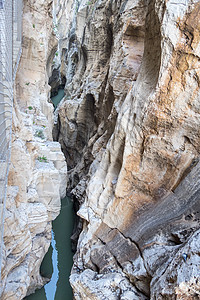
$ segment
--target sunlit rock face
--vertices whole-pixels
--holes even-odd
[[[1,300],[8,299],[16,300],[23,299],[27,293],[33,292],[35,288],[40,287],[45,283],[45,279],[40,276],[40,265],[44,256],[48,249],[51,239],[51,222],[60,212],[60,198],[65,196],[66,192],[67,170],[65,159],[59,143],[52,141],[53,111],[53,105],[49,102],[48,69],[47,63],[51,58],[57,46],[57,40],[53,33],[52,10],[52,1],[29,0],[24,2],[23,19],[23,36],[22,55],[15,83],[11,161],[9,177],[4,227],[4,240],[2,272]]]
[[[84,220],[71,277],[71,281],[76,299],[199,299],[199,269],[200,258],[198,249],[200,220],[199,213],[199,155],[200,143],[199,92],[200,6],[199,1],[186,0],[181,2],[159,0],[149,1],[136,0],[118,1],[94,0],[69,3],[68,25],[69,31],[59,50],[61,55],[60,72],[66,76],[65,92],[66,96],[58,108],[57,139],[61,144],[69,165],[69,186],[81,204],[78,214]],[[64,19],[58,17],[58,30],[64,28]],[[62,1],[59,9],[64,11],[64,6],[69,1]]]

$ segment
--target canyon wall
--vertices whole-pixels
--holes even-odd
[[[1,300],[8,299],[16,300],[23,299],[29,293],[42,286],[46,281],[40,275],[40,266],[43,258],[48,249],[51,239],[51,222],[60,212],[60,198],[66,196],[67,170],[65,159],[58,142],[53,142],[52,136],[53,116],[53,106],[49,101],[50,87],[48,83],[48,78],[51,67],[51,63],[57,47],[57,40],[53,30],[52,1],[30,0],[24,2],[23,15],[23,34],[22,55],[15,82],[11,160],[8,184],[4,231],[4,240],[2,272]]]
[[[24,2],[23,27],[23,51],[15,84],[13,124],[12,151],[4,232],[4,255],[2,273],[2,299],[21,299],[46,281],[39,274],[40,263],[49,246],[51,237],[51,221],[58,215],[60,208],[60,197],[64,197],[67,180],[66,158],[68,166],[68,187],[78,202],[81,233],[79,238],[70,281],[74,291],[74,299],[128,299],[199,299],[200,291],[199,273],[200,257],[199,247],[200,239],[200,207],[199,200],[200,164],[199,160],[200,142],[199,93],[200,5],[198,0],[81,0],[57,0],[53,1],[29,0]],[[50,88],[48,80],[55,92],[59,85],[65,84],[65,96],[60,103],[53,118],[53,107],[49,100]]]
[[[171,1],[159,0],[148,1],[142,0],[116,0],[66,1],[62,0],[57,13],[57,27],[62,37],[60,41],[59,53],[60,65],[57,69],[61,75],[66,77],[65,91],[66,95],[56,110],[55,137],[60,143],[67,160],[69,171],[69,187],[81,206],[78,213],[83,222],[83,227],[79,239],[72,272],[70,279],[74,292],[75,299],[199,299],[200,291],[199,272],[200,254],[198,245],[200,241],[199,189],[200,173],[199,153],[200,149],[199,93],[200,5],[198,0]],[[60,17],[65,10],[69,9],[67,18]],[[66,27],[65,35],[61,34]]]

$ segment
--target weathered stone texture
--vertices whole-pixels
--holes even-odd
[[[199,223],[199,136],[199,69],[200,25],[199,21],[200,9],[199,1],[188,0],[184,1],[158,0],[151,1],[133,0],[121,1],[99,0],[90,2],[82,1],[78,7],[71,6],[71,29],[61,51],[67,48],[61,67],[67,78],[65,89],[67,95],[57,110],[59,121],[58,138],[66,155],[70,167],[69,184],[74,194],[82,204],[78,213],[85,221],[79,240],[71,277],[71,282],[77,299],[120,299],[141,299],[145,297],[157,299],[197,299],[200,295],[198,278],[199,251],[197,246]],[[124,276],[129,283],[121,286]],[[118,288],[106,290],[109,284]],[[135,296],[135,287],[142,295]]]
[[[64,155],[61,151],[60,144],[52,141],[53,111],[53,105],[49,103],[49,91],[47,69],[47,62],[57,44],[57,40],[52,32],[52,1],[29,0],[24,2],[23,21],[23,36],[22,55],[15,83],[11,161],[8,183],[8,192],[6,206],[4,230],[4,242],[2,272],[1,300],[8,299],[16,300],[23,299],[27,293],[33,292],[35,288],[40,287],[45,283],[45,279],[41,277],[39,270],[43,258],[49,247],[51,239],[51,222],[60,212],[60,198],[66,196],[67,168]]]
[[[59,40],[58,45],[52,32],[51,1],[29,0],[24,9],[24,49],[16,84],[12,165],[9,179],[12,186],[8,200],[5,226],[4,295],[2,299],[19,299],[29,290],[43,283],[39,273],[39,265],[50,240],[50,222],[59,212],[59,196],[65,194],[66,166],[58,144],[53,144],[51,134],[53,124],[52,107],[47,100],[49,89],[47,82],[51,72],[51,65],[54,59],[55,88],[66,77],[65,97],[57,108],[55,115],[54,138],[60,142],[69,167],[69,186],[81,205],[78,214],[83,220],[83,228],[78,241],[78,246],[70,279],[76,299],[159,299],[199,299],[200,294],[199,271],[200,260],[199,249],[200,208],[199,199],[200,168],[199,157],[200,146],[199,95],[200,5],[198,0],[173,1],[169,0],[128,0],[54,1],[54,30]],[[47,156],[48,162],[39,162],[37,157]],[[19,286],[16,296],[12,289]]]

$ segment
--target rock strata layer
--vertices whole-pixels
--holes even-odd
[[[68,28],[67,39],[61,34],[59,53],[61,74],[66,77],[65,91],[66,95],[57,109],[57,139],[61,144],[69,166],[69,185],[80,204],[79,215],[83,220],[83,229],[79,239],[74,265],[70,279],[77,299],[198,299],[200,294],[199,285],[199,269],[200,258],[198,250],[200,221],[199,208],[199,150],[200,145],[199,92],[200,6],[199,1],[188,0],[184,1],[160,0],[146,1],[138,0],[116,1],[106,0],[71,2],[62,0],[58,12],[58,31],[63,33],[63,28]],[[64,18],[59,15],[67,3],[69,12],[66,27]]]

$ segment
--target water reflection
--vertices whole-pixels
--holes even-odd
[[[71,287],[69,283],[69,277],[71,269],[73,262],[73,254],[71,250],[71,242],[70,238],[72,234],[74,219],[73,204],[70,198],[66,197],[62,201],[62,206],[60,215],[53,222],[52,239],[51,246],[48,252],[43,261],[41,268],[41,274],[45,277],[50,277],[52,273],[51,281],[45,285],[42,289],[38,290],[33,294],[23,299],[30,300],[73,300],[73,295]]]
[[[57,284],[58,279],[59,275],[58,266],[58,250],[57,252],[55,238],[53,230],[52,231],[52,238],[51,245],[53,249],[52,255],[53,271],[53,273],[50,282],[45,285],[44,287],[47,300],[53,300],[55,296]]]
[[[70,238],[72,234],[73,227],[74,217],[72,206],[73,206],[72,202],[70,198],[67,197],[62,200],[62,208],[61,212],[59,216],[53,223],[53,228],[55,235],[56,244],[56,248],[59,249],[58,254],[58,260],[59,277],[57,283],[57,287],[55,296],[54,300],[69,300],[73,299],[72,289],[69,283],[69,278],[73,261],[73,254],[71,250],[71,242]]]

